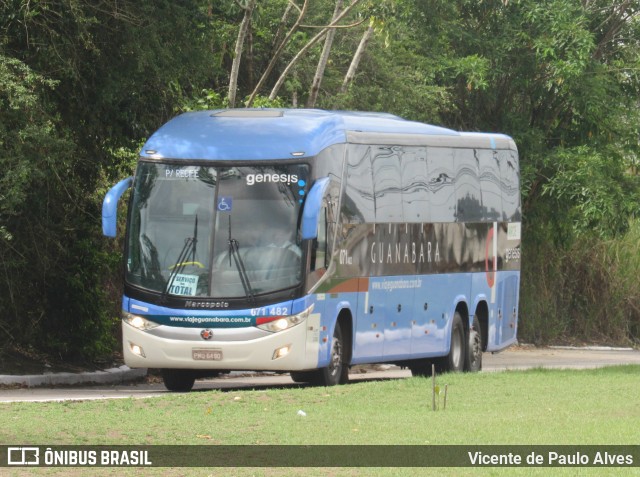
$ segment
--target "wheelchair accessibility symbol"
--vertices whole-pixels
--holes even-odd
[[[233,200],[232,197],[219,197],[218,200],[217,206],[217,210],[223,212],[230,212],[232,209],[232,204]]]

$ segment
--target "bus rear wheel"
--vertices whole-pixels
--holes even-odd
[[[188,392],[192,389],[195,382],[195,371],[184,369],[162,369],[161,372],[164,384],[167,389],[174,392]]]
[[[451,336],[450,351],[448,355],[440,360],[440,367],[443,372],[460,372],[464,370],[465,357],[467,345],[466,344],[466,335],[461,315],[456,311],[453,318]]]
[[[482,339],[480,325],[478,318],[474,316],[469,333],[465,356],[464,370],[470,372],[479,372],[482,368]]]

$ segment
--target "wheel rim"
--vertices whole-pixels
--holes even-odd
[[[481,347],[480,336],[478,332],[474,331],[472,331],[473,335],[472,334],[471,347],[471,354],[473,362],[477,362],[479,359],[480,354],[481,356]]]
[[[462,343],[463,339],[461,335],[461,328],[457,327],[453,336],[452,341],[452,351],[451,349],[452,357],[452,362],[454,369],[459,369],[461,365],[462,361]]]
[[[342,360],[342,344],[340,340],[334,337],[333,341],[332,346],[331,360],[329,366],[329,371],[331,376],[334,376],[339,373],[340,368]]]

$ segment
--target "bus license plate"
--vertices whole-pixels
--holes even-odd
[[[214,361],[221,361],[223,358],[223,354],[221,350],[199,349],[192,349],[192,356],[193,360]]]

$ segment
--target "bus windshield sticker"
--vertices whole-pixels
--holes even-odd
[[[222,196],[218,198],[217,209],[218,211],[225,212],[230,212],[232,209],[233,200],[232,197],[226,196]]]
[[[508,223],[508,231],[507,238],[509,241],[516,240],[521,240],[521,223],[519,222]]]
[[[169,291],[172,295],[195,296],[196,294],[199,277],[198,275],[182,274],[177,274],[173,282]]]
[[[199,179],[199,167],[191,166],[186,167],[173,169],[167,168],[165,170],[165,179]]]

